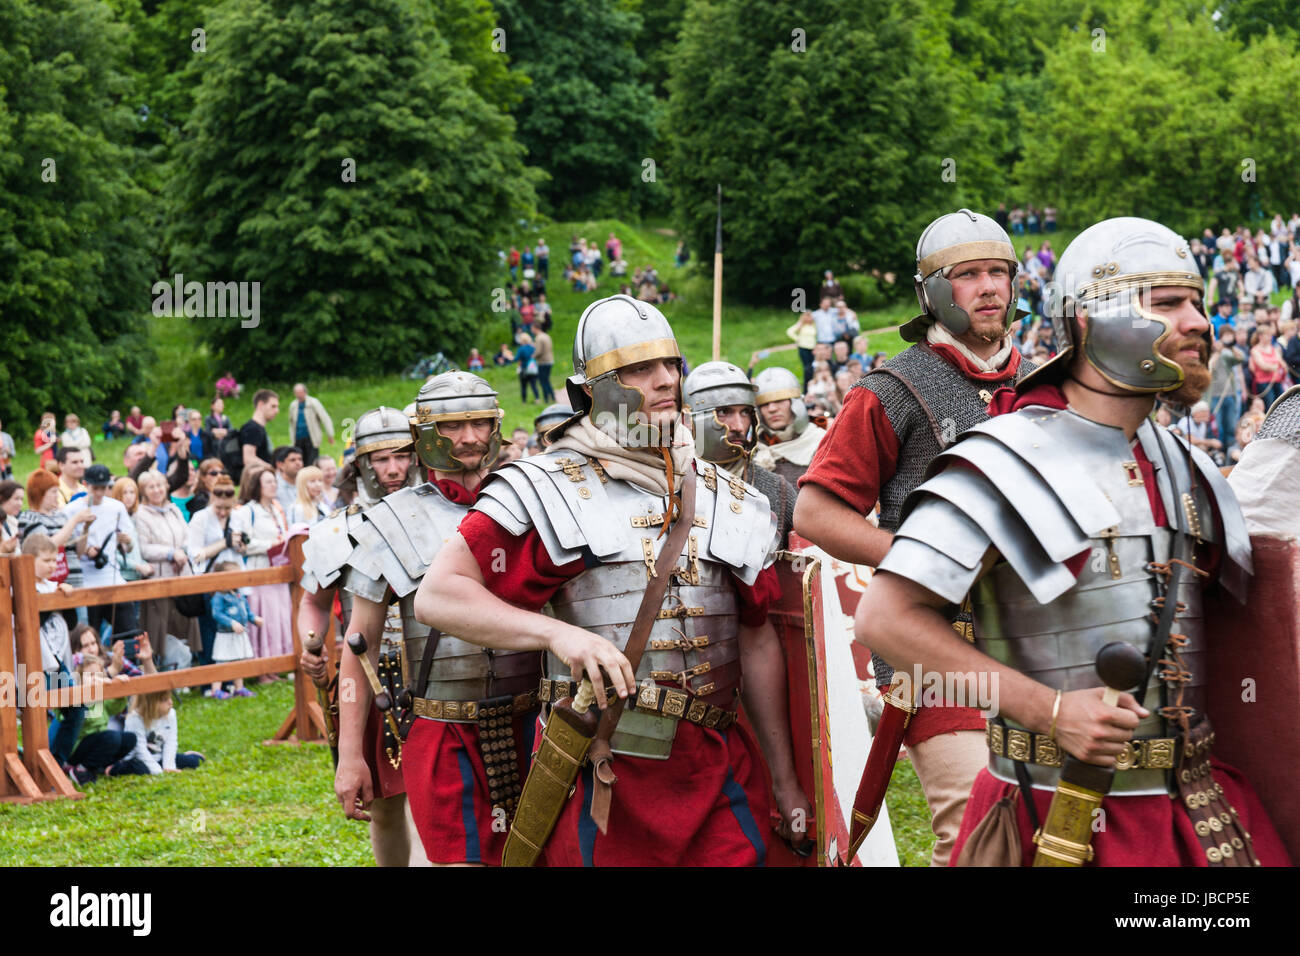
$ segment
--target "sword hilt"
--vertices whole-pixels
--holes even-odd
[[[308,630],[306,639],[303,642],[303,648],[317,657],[322,656],[322,652],[324,641],[324,636],[318,637],[314,630]]]
[[[1100,649],[1096,658],[1095,667],[1098,675],[1106,686],[1102,701],[1110,706],[1116,706],[1119,694],[1138,687],[1146,674],[1147,662],[1144,654],[1132,645],[1121,641],[1109,643]]]

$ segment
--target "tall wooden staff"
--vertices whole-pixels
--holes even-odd
[[[717,210],[714,267],[713,309],[713,338],[712,359],[716,361],[720,360],[721,340],[722,280],[722,228],[721,205],[721,188],[720,183],[717,187]]]

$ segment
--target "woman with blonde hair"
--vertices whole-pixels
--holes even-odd
[[[277,498],[277,482],[274,470],[263,465],[246,468],[241,482],[240,505],[235,511],[230,522],[233,534],[248,534],[244,552],[246,570],[257,570],[281,563],[282,547],[288,536],[288,520]],[[263,624],[249,629],[254,656],[263,657],[292,654],[291,608],[290,586],[285,582],[254,587],[247,593],[253,615],[263,619]],[[260,679],[259,683],[268,683],[275,679],[269,675]]]
[[[290,507],[288,514],[289,525],[313,525],[322,518],[328,517],[330,510],[324,497],[325,485],[322,469],[313,466],[304,466],[299,471],[295,480],[297,497]]]
[[[137,482],[129,477],[123,477],[116,480],[108,494],[123,504],[131,521],[131,549],[126,552],[118,552],[119,568],[125,581],[133,581],[151,577],[154,573],[154,567],[146,561],[141,553],[138,531],[133,520],[138,508],[140,498]]]
[[[133,519],[139,532],[141,556],[151,564],[156,578],[192,575],[187,550],[187,524],[179,508],[168,498],[168,480],[159,472],[145,471],[137,479],[142,500]],[[142,624],[162,653],[164,661],[175,661],[181,667],[187,666],[194,653],[202,649],[197,621],[184,615],[177,609],[173,598],[163,597],[144,601]],[[189,652],[183,651],[171,641],[171,637],[188,646]]]

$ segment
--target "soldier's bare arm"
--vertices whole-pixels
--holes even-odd
[[[304,591],[299,607],[297,622],[299,634],[305,637],[310,631],[321,637],[328,631],[333,591],[321,588],[315,593]],[[326,682],[326,653],[318,655],[304,650],[300,657],[300,665],[317,687],[324,687]]]
[[[783,821],[783,835],[800,844],[806,839],[806,823],[812,816],[808,798],[801,789],[796,776],[788,713],[785,658],[777,635],[769,621],[757,627],[741,625],[739,632],[742,671],[744,678],[742,695],[746,712],[754,726],[759,743],[772,775],[774,793]]]
[[[937,609],[946,602],[912,580],[887,572],[878,572],[865,592],[855,618],[855,637],[886,659],[898,670],[910,674],[919,665],[923,675],[973,672],[995,674],[996,704],[998,711],[1037,733],[1049,733],[1056,691],[993,659],[955,635],[951,625]],[[1121,694],[1115,708],[1102,703],[1103,687],[1063,693],[1056,724],[1056,738],[1064,750],[1083,761],[1111,767],[1138,724],[1149,713],[1129,694]]]
[[[629,661],[606,639],[542,614],[518,608],[493,594],[485,585],[479,565],[463,538],[457,533],[442,547],[416,593],[415,608],[417,619],[443,631],[487,647],[510,650],[549,650],[570,665],[574,675],[583,670],[592,680],[598,704],[606,705],[602,668],[620,697],[626,697],[636,682]]]
[[[372,697],[372,692],[359,659],[346,648],[340,658],[339,685],[339,763],[336,771],[335,790],[346,816],[353,819],[369,821],[370,815],[366,811],[374,798],[372,778],[363,755],[363,740]],[[361,633],[366,639],[372,664],[377,663],[386,610],[383,605],[355,596],[347,633]]]
[[[875,568],[884,557],[892,543],[893,535],[869,522],[853,508],[834,494],[813,483],[807,483],[800,488],[794,511],[794,525],[796,532],[839,560]]]

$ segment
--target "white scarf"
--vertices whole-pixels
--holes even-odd
[[[988,359],[983,359],[976,355],[963,343],[956,338],[942,323],[934,322],[927,330],[926,341],[932,345],[944,345],[954,348],[960,353],[978,370],[984,372],[999,372],[1005,365],[1014,346],[1012,335],[1009,330],[1004,337],[1001,349]]]
[[[609,475],[614,478],[627,481],[654,494],[664,495],[669,492],[663,455],[658,448],[625,448],[594,424],[588,415],[566,428],[564,435],[551,445],[549,450],[572,450],[599,460]],[[681,422],[677,421],[674,426],[673,442],[670,450],[674,472],[673,493],[680,489],[682,477],[694,458],[694,444],[692,435]]]

